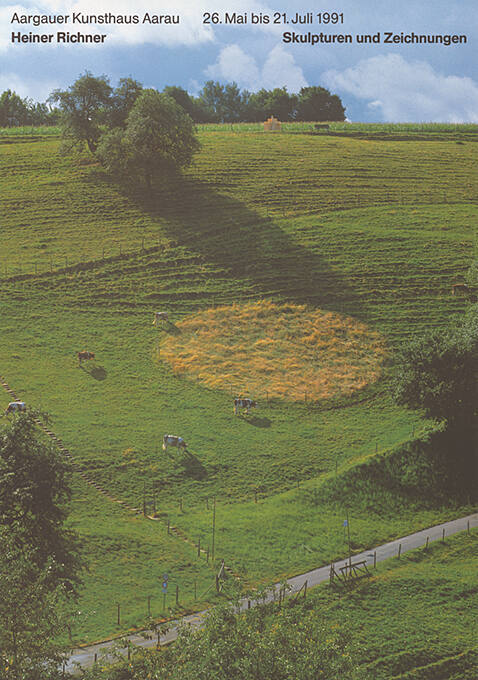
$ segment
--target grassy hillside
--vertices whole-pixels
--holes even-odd
[[[434,544],[427,552],[422,549],[410,553],[398,560],[390,560],[380,566],[374,575],[348,594],[318,588],[305,609],[327,619],[329,624],[339,623],[345,611],[349,622],[349,631],[355,650],[355,660],[358,664],[358,677],[389,680],[395,679],[471,680],[475,678],[478,659],[478,648],[476,643],[474,613],[478,604],[474,571],[477,554],[477,536],[475,532],[469,536],[463,534],[446,540],[446,544]]]
[[[216,558],[224,557],[248,583],[295,572],[338,555],[344,550],[341,527],[345,505],[354,506],[353,495],[331,504],[321,498],[320,486],[370,455],[398,447],[424,430],[418,415],[393,405],[386,378],[349,396],[314,402],[264,398],[250,417],[233,417],[231,391],[226,382],[214,389],[173,371],[162,359],[161,348],[165,338],[174,353],[175,334],[185,318],[221,306],[265,300],[292,303],[353,317],[383,337],[389,363],[396,348],[425,329],[442,326],[465,311],[468,302],[451,294],[451,285],[465,273],[472,256],[478,192],[474,162],[476,137],[469,131],[462,137],[434,134],[430,140],[374,138],[301,134],[268,135],[236,129],[200,132],[202,150],[186,176],[166,179],[151,193],[115,184],[85,155],[71,158],[58,155],[59,139],[49,136],[0,136],[2,200],[0,271],[0,372],[22,399],[51,413],[54,427],[84,470],[112,494],[137,507],[155,497],[160,522],[144,528],[145,520],[133,520],[115,511],[109,521],[118,536],[135,535],[139,542],[163,541],[167,517],[193,540],[211,545],[212,498],[217,497]],[[460,500],[403,497],[394,505],[386,494],[380,507],[350,507],[359,548],[457,514]],[[125,561],[124,578],[115,577],[109,598],[143,599],[150,592],[147,578],[139,590],[131,578],[145,554],[118,537],[117,545]],[[182,435],[189,444],[187,456],[160,450],[163,433]],[[188,546],[182,544],[171,564],[183,565],[189,589],[197,567],[189,565]],[[107,572],[93,571],[85,592],[85,602],[93,601]],[[85,531],[96,522],[77,502],[71,520]],[[173,325],[159,329],[151,325],[154,310],[168,310]],[[117,558],[100,528],[95,545],[104,545],[104,566]],[[95,352],[96,360],[79,368],[76,353],[84,348]],[[102,622],[82,625],[81,635],[98,635]],[[253,360],[246,347],[243,362]]]
[[[470,535],[462,534],[431,545],[428,550],[420,549],[378,565],[368,577],[348,588],[324,586],[308,591],[307,598],[289,599],[282,604],[269,604],[238,615],[232,606],[213,613],[204,630],[199,630],[156,654],[150,652],[134,655],[126,670],[124,662],[115,669],[98,667],[86,676],[91,679],[128,677],[132,680],[143,680],[148,673],[170,678],[194,678],[200,675],[227,678],[265,677],[282,679],[324,677],[334,680],[371,678],[378,680],[475,680],[478,660],[475,618],[477,599],[475,572],[478,537],[475,530]]]

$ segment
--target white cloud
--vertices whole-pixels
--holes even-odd
[[[280,45],[272,48],[261,69],[253,57],[245,53],[243,49],[237,45],[229,45],[222,50],[215,64],[209,66],[205,72],[208,77],[222,81],[236,82],[240,87],[255,91],[261,88],[271,89],[285,86],[291,92],[296,92],[308,84],[300,67],[296,64],[292,55]]]
[[[370,100],[367,106],[385,121],[404,121],[417,122],[436,121],[457,123],[462,122],[478,122],[478,86],[470,77],[446,76],[437,72],[426,62],[408,62],[402,56],[390,54],[371,58],[360,62],[354,67],[341,71],[329,71],[322,75],[325,84],[342,94],[349,93],[362,100]]]
[[[52,79],[39,80],[38,78],[24,79],[13,73],[0,73],[0,93],[8,89],[17,93],[22,99],[27,97],[37,102],[44,102],[49,96],[52,91],[61,85]]]
[[[297,92],[303,87],[307,86],[307,82],[303,74],[302,68],[296,64],[293,55],[280,45],[272,49],[266,61],[262,70],[262,86],[268,89],[285,86],[292,92]]]
[[[247,54],[237,45],[229,45],[220,52],[217,62],[206,69],[205,73],[210,78],[225,81],[233,81],[237,83],[242,87],[253,89],[255,88],[260,79],[260,73],[256,63],[253,57]]]

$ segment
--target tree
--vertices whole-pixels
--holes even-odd
[[[107,120],[109,126],[125,128],[127,118],[135,102],[143,90],[143,86],[137,81],[131,78],[121,78],[117,86],[114,90],[108,103]]]
[[[273,115],[282,121],[287,121],[294,120],[297,103],[297,96],[294,94],[289,94],[284,86],[283,88],[276,88],[270,91],[263,89],[250,96],[249,103],[249,109],[254,111],[253,117],[257,120],[264,120],[269,116]]]
[[[395,382],[395,397],[398,403],[413,408],[423,409],[426,416],[446,423],[447,427],[459,433],[461,438],[470,436],[476,426],[476,418],[478,411],[478,325],[476,321],[476,314],[472,314],[466,322],[456,330],[436,331],[414,342],[400,356]]]
[[[27,678],[58,678],[58,667],[62,659],[61,645],[54,639],[64,631],[70,596],[64,585],[51,583],[51,560],[47,561],[43,567],[39,567],[35,561],[36,555],[24,546],[20,545],[8,531],[0,530],[0,539],[2,547],[0,554],[0,677],[4,680],[23,680]]]
[[[63,114],[63,133],[68,142],[69,147],[86,143],[90,152],[95,153],[102,132],[101,127],[107,117],[108,108],[111,104],[112,89],[106,76],[94,77],[88,70],[84,75],[77,79],[74,84],[64,91],[56,89],[50,96],[49,101],[58,104]]]
[[[136,101],[128,117],[124,134],[113,131],[104,136],[98,149],[98,156],[105,167],[110,171],[122,174],[142,174],[148,188],[151,188],[153,178],[166,175],[188,166],[191,162],[194,154],[199,148],[199,143],[196,138],[192,120],[175,100],[152,89],[143,91]]]
[[[9,89],[0,94],[0,127],[11,127],[31,124],[32,120],[29,101],[23,99],[17,94]]]
[[[80,565],[76,537],[62,526],[66,515],[65,504],[71,494],[67,481],[68,469],[54,448],[41,439],[32,413],[21,413],[13,416],[12,422],[0,429],[0,574],[0,677],[17,680],[36,677],[47,678],[54,674],[60,657],[58,646],[53,642],[54,635],[58,633],[63,611],[69,601],[74,599],[79,581]]]
[[[475,307],[461,326],[443,331],[435,331],[412,343],[400,356],[395,378],[394,393],[397,402],[413,409],[422,409],[427,417],[436,419],[444,424],[445,428],[443,436],[446,441],[449,452],[464,471],[471,465],[467,470],[469,482],[470,471],[476,463],[476,447],[478,404],[478,312]],[[466,486],[466,481],[463,475],[462,486]]]
[[[245,613],[239,613],[238,601],[215,607],[209,612],[201,629],[194,629],[186,625],[180,629],[177,643],[162,649],[160,654],[137,650],[130,662],[121,661],[114,667],[105,669],[98,666],[85,674],[85,680],[144,680],[148,678],[167,678],[173,680],[258,680],[266,679],[283,680],[308,680],[322,678],[355,678],[356,665],[351,655],[352,647],[347,638],[347,614],[343,615],[340,626],[329,626],[315,610],[294,604],[290,601],[279,610],[272,604],[255,607]]]
[[[67,479],[70,470],[60,457],[54,447],[46,445],[38,436],[38,430],[32,414],[21,414],[13,417],[13,422],[1,431],[0,444],[0,525],[12,535],[17,543],[27,549],[37,565],[43,568],[50,559],[51,582],[64,583],[73,588],[79,562],[73,550],[74,535],[62,527],[66,514],[66,503],[71,495]]]
[[[198,97],[199,102],[208,113],[211,122],[224,122],[225,115],[224,98],[224,86],[219,82],[210,80],[205,83]]]
[[[301,88],[298,98],[296,117],[297,120],[306,121],[341,121],[345,120],[345,110],[340,99],[337,95],[333,95],[325,88],[315,86]]]

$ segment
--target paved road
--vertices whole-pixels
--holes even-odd
[[[399,545],[402,554],[408,551],[425,545],[428,537],[429,542],[441,540],[445,530],[445,537],[465,530],[478,527],[478,512],[471,515],[444,523],[412,534],[358,554],[354,554],[352,558],[353,562],[366,561],[367,566],[373,566],[374,558],[378,562],[398,555]],[[103,660],[114,643],[110,642],[105,642],[98,644],[74,650],[65,667],[68,672],[73,673],[80,666],[84,668],[92,667],[96,655]],[[307,580],[307,587],[312,587],[330,579],[330,564],[291,578],[286,581],[290,587],[289,595],[296,593],[302,588]],[[169,622],[169,632],[161,637],[161,644],[166,644],[176,639],[178,624],[183,623],[188,623],[193,626],[198,626],[202,623],[207,610]],[[125,636],[132,644],[143,647],[156,647],[157,639],[153,631],[145,631],[142,635],[136,634]],[[339,570],[349,562],[348,558],[335,562],[335,569]],[[280,584],[275,584],[275,593],[271,593],[270,599],[278,595]],[[242,600],[241,607],[244,611],[248,606],[247,600]]]

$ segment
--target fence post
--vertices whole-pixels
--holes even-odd
[[[209,547],[208,545],[206,555],[206,560],[208,564],[209,562]]]
[[[306,579],[304,586],[304,599],[306,598],[307,590],[308,581]]]
[[[427,535],[425,550],[428,550],[429,542],[429,538]]]
[[[167,528],[167,532],[169,536],[170,533],[170,520],[168,517]]]
[[[470,534],[470,522],[468,519],[467,524],[467,533]]]
[[[374,569],[376,569],[377,558],[377,554],[375,549],[374,554]]]
[[[198,558],[200,555],[200,536],[198,540],[197,554]]]
[[[442,535],[442,542],[446,541],[445,540],[445,528],[443,528]]]
[[[400,558],[401,554],[401,549],[402,545],[400,542],[398,549],[398,558]]]

